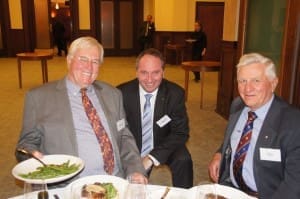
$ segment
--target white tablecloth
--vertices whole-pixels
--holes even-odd
[[[160,198],[163,194],[166,188],[165,186],[153,185],[147,185],[147,199],[155,199]],[[188,190],[189,189],[172,188],[171,189],[168,194],[168,198],[179,198],[177,199],[181,198],[182,199],[186,192],[187,194]],[[59,188],[55,189],[49,189],[48,192],[50,197],[48,198],[51,199],[55,199],[54,194],[55,194],[61,199],[65,199],[65,188]],[[19,196],[8,198],[11,199],[22,199],[24,198],[23,195],[19,195]]]
[[[198,187],[194,187],[190,189],[184,189],[171,187],[171,189],[168,194],[166,198],[167,199],[191,199],[196,198],[197,188]],[[165,186],[153,185],[147,185],[147,199],[160,199],[163,194],[166,188]],[[255,197],[248,196],[245,194],[242,195],[246,197],[244,197],[240,196],[241,192],[237,190],[236,191],[237,196],[236,194],[235,196],[234,189],[230,188],[229,189],[226,187],[221,185],[217,185],[219,191],[223,191],[226,190],[227,197],[229,195],[234,196],[227,199],[236,199],[236,195],[239,199],[255,199]],[[65,188],[58,188],[56,189],[52,189],[48,190],[49,192],[49,199],[55,199],[54,194],[55,194],[61,199],[65,199]],[[23,199],[22,195],[18,196],[9,198],[10,199]],[[232,189],[233,193],[229,193]]]

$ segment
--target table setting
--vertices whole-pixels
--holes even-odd
[[[109,175],[95,175],[83,177],[75,180],[63,188],[48,189],[47,184],[55,183],[66,180],[78,174],[84,167],[84,162],[78,157],[66,155],[46,155],[41,159],[42,163],[33,158],[21,162],[12,169],[12,175],[17,179],[24,181],[24,193],[25,194],[9,198],[10,199],[94,199],[102,198],[115,199],[192,199],[190,198],[199,199],[254,199],[254,198],[236,189],[218,184],[209,183],[203,184],[187,189],[149,184],[145,185],[137,183],[131,180]],[[68,173],[48,178],[32,175],[38,168],[49,167],[56,165],[61,165],[66,164],[67,161],[69,167],[76,165],[76,170],[72,171]],[[28,178],[27,173],[32,179]]]

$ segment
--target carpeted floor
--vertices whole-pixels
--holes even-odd
[[[39,85],[42,83],[40,62],[34,61],[22,62],[23,89],[19,89],[18,85],[17,66],[16,58],[0,58],[0,148],[0,198],[7,198],[23,193],[22,183],[16,181],[11,174],[11,170],[17,163],[14,156],[14,151],[21,126],[24,95],[29,89]],[[192,156],[194,163],[194,183],[195,185],[203,181],[208,181],[207,168],[208,163],[212,155],[222,140],[223,134],[226,124],[226,120],[214,112],[216,104],[217,88],[217,73],[206,73],[206,81],[204,91],[204,106],[201,111],[199,103],[200,93],[200,84],[193,81],[193,74],[190,75],[190,83],[188,100],[186,104],[190,121],[190,138],[187,144]],[[105,57],[104,62],[100,70],[100,74],[98,78],[117,86],[120,83],[131,79],[135,77],[135,57]],[[49,81],[55,80],[63,77],[66,72],[65,57],[54,57],[54,59],[48,61]],[[154,170],[150,178],[150,183],[154,184],[171,185],[171,180],[170,173],[166,167],[162,166]],[[184,71],[177,65],[166,65],[165,77],[170,80],[175,82],[184,87]]]

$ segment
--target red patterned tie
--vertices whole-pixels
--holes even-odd
[[[242,174],[243,164],[249,147],[251,139],[252,134],[253,124],[254,121],[257,117],[255,113],[250,111],[248,113],[248,119],[244,128],[238,145],[234,156],[233,167],[234,176],[236,181],[241,189],[242,190],[246,192],[251,191],[251,190],[245,183],[243,179]]]
[[[96,135],[98,141],[100,145],[103,157],[104,165],[104,169],[108,174],[112,174],[114,167],[114,158],[112,145],[110,140],[106,132],[94,107],[92,103],[86,94],[86,88],[82,88],[84,89],[81,89],[83,105],[86,112],[87,116]]]

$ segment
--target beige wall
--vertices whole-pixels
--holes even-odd
[[[11,29],[23,29],[22,13],[21,6],[21,0],[9,0],[8,3],[9,6],[10,20]]]
[[[237,41],[238,37],[238,30],[239,16],[239,12],[240,0],[225,0],[224,17],[223,40],[228,41]]]
[[[154,17],[154,10],[155,4],[154,0],[144,0],[144,21],[149,13],[150,14]]]
[[[79,29],[84,30],[90,30],[90,6],[89,1],[85,0],[79,0],[78,2],[79,6],[78,4],[79,10]]]
[[[194,27],[195,14],[195,10],[196,2],[224,2],[224,19],[223,40],[230,41],[236,41],[237,39],[238,22],[239,8],[239,0],[184,0],[152,0],[154,5],[154,10],[153,14],[156,25],[156,29],[159,31],[193,31]],[[145,8],[144,11],[151,7],[149,4],[149,0],[144,0],[144,4]]]

